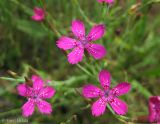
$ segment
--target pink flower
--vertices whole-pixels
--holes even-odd
[[[100,3],[104,3],[102,2],[109,4],[113,3],[115,1],[113,0],[96,0]]]
[[[43,9],[38,7],[34,7],[34,15],[32,16],[32,20],[37,21],[43,21],[45,17],[45,13]]]
[[[52,87],[48,86],[44,86],[44,82],[41,78],[41,77],[34,75],[33,75],[31,79],[32,79],[33,83],[33,87],[31,87],[24,83],[25,84],[19,84],[17,87],[17,88],[19,95],[26,97],[27,97],[28,101],[23,105],[21,109],[22,109],[22,115],[26,117],[31,116],[33,114],[35,106],[37,106],[39,110],[42,114],[50,114],[52,111],[52,107],[49,103],[44,100],[45,99],[50,98],[55,94],[55,90]]]
[[[104,46],[98,44],[94,44],[91,42],[99,39],[104,35],[105,31],[105,26],[103,25],[97,25],[93,26],[91,30],[87,36],[85,36],[85,29],[84,25],[81,21],[77,20],[73,21],[72,22],[72,31],[76,38],[74,39],[64,36],[61,37],[57,42],[57,46],[62,49],[64,50],[73,49],[73,51],[72,52],[68,54],[68,60],[70,64],[76,64],[81,61],[82,61],[84,53],[85,48],[89,53],[91,55],[96,59],[100,59],[104,57],[106,54],[106,50]]]
[[[160,124],[160,96],[152,96],[151,98],[150,96],[149,103],[149,121],[153,123],[153,122],[157,123],[156,122],[159,124]]]
[[[121,115],[125,115],[128,110],[127,104],[123,101],[117,98],[119,96],[125,94],[130,91],[131,85],[129,83],[123,82],[119,84],[115,87],[112,89],[110,89],[110,85],[111,79],[110,73],[105,70],[102,70],[99,74],[99,80],[101,85],[103,89],[102,90],[99,88],[91,84],[89,84],[83,87],[82,93],[84,97],[89,98],[100,98],[95,102],[94,102],[91,108],[93,117],[94,116],[98,116],[102,115],[105,111],[106,107],[106,104],[109,103],[109,104],[115,112],[116,114]]]

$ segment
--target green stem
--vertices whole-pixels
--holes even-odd
[[[106,4],[101,5],[103,6],[102,9],[102,19],[105,23],[105,18],[108,14],[109,16],[109,6],[107,5],[106,7]]]
[[[111,109],[110,105],[107,104],[107,107],[115,117],[119,120],[123,122],[128,122],[128,121],[132,122],[132,119],[130,118],[129,117],[116,115],[112,108]]]
[[[89,71],[79,64],[76,64],[79,68],[87,74],[92,77],[94,77],[94,75],[89,72]]]
[[[25,12],[29,15],[32,15],[33,12],[32,9],[31,9],[24,5],[19,2],[20,1],[15,0],[11,0],[13,3],[21,7],[24,11]]]
[[[79,4],[78,0],[74,0],[74,2],[78,9],[81,14],[86,21],[86,22],[90,24],[91,26],[95,24],[95,23],[90,20],[85,14],[83,10],[81,8]]]
[[[0,79],[9,81],[18,82],[25,82],[25,79],[20,78],[20,79],[11,78],[7,77],[0,77]]]
[[[43,7],[44,6],[42,0],[38,0],[41,2],[39,2],[41,7]]]
[[[55,21],[54,20],[48,12],[47,15],[48,13],[48,18],[47,16],[46,21],[49,27],[57,37],[60,37],[61,35],[59,31],[55,28],[55,22],[54,24]]]
[[[77,81],[82,81],[88,78],[87,77],[86,75],[82,75],[82,76],[71,77],[70,79],[62,81],[56,81],[52,80],[50,85],[53,86],[63,86],[61,85],[65,86],[63,85],[67,86],[72,84]]]
[[[137,90],[142,94],[144,95],[147,100],[150,96],[154,96],[146,89],[138,82],[134,80],[132,82],[132,87]]]
[[[148,1],[144,6],[145,6],[155,3],[160,3],[160,0],[150,0],[152,1]]]

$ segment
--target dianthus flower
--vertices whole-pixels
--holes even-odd
[[[43,80],[39,76],[33,75],[31,79],[33,82],[33,87],[31,87],[25,83],[21,84],[18,85],[17,88],[19,95],[26,97],[27,97],[27,102],[23,105],[21,109],[22,109],[22,115],[26,117],[31,116],[33,114],[35,106],[37,106],[39,111],[43,114],[51,114],[52,110],[52,108],[51,104],[45,101],[45,99],[50,98],[55,94],[55,91],[53,87],[49,86],[45,86],[45,84]]]
[[[37,21],[43,21],[45,17],[45,13],[43,9],[38,7],[34,7],[34,15],[32,16],[32,20]]]
[[[98,98],[98,100],[97,101],[93,103],[92,107],[91,108],[93,117],[94,116],[99,116],[105,113],[106,106],[108,102],[109,104],[115,112],[116,114],[121,115],[125,115],[128,110],[127,104],[123,101],[118,98],[117,97],[124,94],[128,93],[131,87],[131,85],[129,83],[123,82],[119,84],[115,87],[112,89],[110,89],[110,87],[111,77],[109,72],[105,70],[102,70],[99,74],[99,80],[101,85],[103,89],[101,89],[94,85],[90,84],[84,86],[82,90],[82,93],[84,97],[89,98]]]
[[[68,54],[68,60],[70,64],[76,64],[81,61],[82,61],[84,53],[84,50],[87,50],[89,54],[95,58],[95,59],[99,59],[103,58],[106,54],[106,50],[104,46],[98,44],[94,44],[91,42],[99,39],[104,35],[105,31],[105,26],[103,25],[102,24],[93,26],[91,30],[87,36],[85,34],[85,29],[84,25],[81,21],[77,20],[73,20],[75,21],[72,21],[72,31],[75,36],[75,39],[70,38],[65,36],[63,36],[57,41],[57,45],[59,48],[64,50],[73,49],[73,51]]]

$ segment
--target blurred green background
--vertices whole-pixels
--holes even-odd
[[[132,118],[136,118],[139,116],[148,114],[148,98],[152,95],[160,95],[160,89],[159,85],[160,81],[160,27],[160,7],[159,0],[118,0],[108,9],[106,5],[99,4],[96,0],[14,0],[0,0],[0,76],[2,77],[0,80],[0,120],[5,119],[15,119],[21,117],[21,113],[20,108],[26,100],[26,98],[19,97],[16,91],[16,87],[18,83],[23,82],[25,76],[29,76],[35,72],[42,76],[45,80],[50,78],[51,82],[50,85],[54,86],[57,91],[55,96],[52,99],[48,100],[53,105],[53,112],[51,116],[40,115],[37,111],[32,117],[28,118],[28,122],[32,122],[33,124],[46,123],[50,123],[55,124],[59,123],[64,124],[101,124],[106,123],[111,124],[128,123],[125,119],[120,120],[108,110],[107,110],[103,116],[94,118],[91,114],[90,105],[93,101],[84,99],[80,94],[81,92],[81,88],[84,84],[91,83],[99,86],[98,77],[98,72],[102,69],[106,69],[110,71],[112,75],[112,87],[122,81],[129,81],[132,85],[132,90],[121,98],[129,105],[129,110],[126,117]],[[60,35],[72,36],[70,28],[72,20],[79,19],[85,23],[87,33],[94,24],[104,23],[106,26],[106,32],[104,38],[95,42],[105,45],[108,52],[107,56],[101,60],[95,60],[91,57],[86,56],[80,64],[76,65],[71,65],[67,62],[67,58],[61,50],[56,47],[56,42]],[[32,18],[34,6],[42,7],[46,6],[47,16],[45,21],[41,22],[36,22],[30,19]],[[11,71],[17,73],[15,77],[11,77],[16,74],[11,75]]]

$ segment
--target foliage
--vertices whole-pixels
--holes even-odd
[[[160,40],[159,36],[160,30],[160,17],[159,13],[160,9],[159,0],[146,0],[140,1],[140,5],[136,0],[129,0],[125,1],[118,0],[111,6],[106,7],[105,5],[99,3],[95,0],[45,0],[47,15],[45,22],[34,22],[31,18],[33,11],[34,6],[44,7],[44,1],[38,0],[27,1],[21,0],[0,0],[0,73],[1,77],[0,84],[0,118],[15,118],[21,116],[20,109],[21,105],[25,102],[23,98],[18,96],[16,90],[16,85],[21,82],[25,82],[24,77],[28,77],[33,73],[37,73],[45,79],[50,79],[51,81],[50,85],[54,86],[57,91],[55,97],[49,100],[53,107],[53,112],[52,116],[44,116],[38,113],[34,114],[32,117],[28,118],[29,122],[38,123],[62,123],[87,124],[92,123],[96,124],[107,123],[126,123],[139,116],[148,114],[148,98],[152,95],[159,95],[160,91],[159,85],[160,67],[160,59],[159,55],[160,45]],[[103,23],[107,26],[107,31],[105,35],[102,39],[97,41],[105,46],[108,52],[107,56],[103,59],[94,61],[92,57],[87,56],[82,62],[76,65],[71,65],[67,62],[67,58],[61,50],[56,47],[56,40],[62,35],[72,35],[70,29],[71,21],[74,19],[84,20],[87,31],[95,24]],[[91,115],[90,110],[90,104],[93,101],[84,99],[81,95],[81,88],[84,84],[91,83],[98,86],[98,74],[101,69],[106,69],[110,71],[113,77],[111,86],[115,86],[120,81],[127,81],[132,84],[132,88],[128,95],[122,96],[130,108],[126,116],[127,117],[120,117],[113,114],[108,110],[103,116],[96,118]],[[9,69],[10,75],[12,70],[12,78],[7,72]]]

